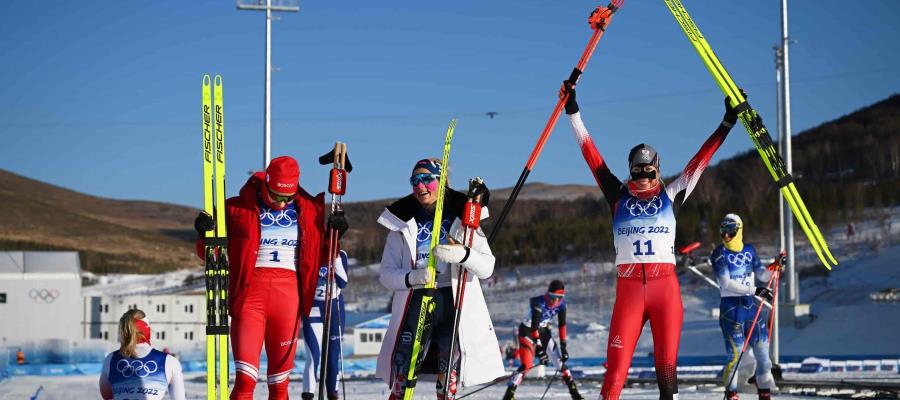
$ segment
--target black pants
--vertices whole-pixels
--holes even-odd
[[[449,365],[454,317],[454,301],[451,287],[447,287],[434,290],[432,299],[434,306],[431,320],[426,320],[423,327],[421,345],[416,365],[417,374],[428,373],[446,374]],[[408,375],[415,336],[422,304],[422,298],[427,289],[415,289],[412,293],[406,315],[398,333],[398,342],[394,357],[395,385],[391,386],[397,388],[396,382],[400,382],[400,387],[405,387],[404,383]],[[436,355],[432,348],[432,344],[436,344]],[[441,381],[438,379],[438,388],[441,389]]]

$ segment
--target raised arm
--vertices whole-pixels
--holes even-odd
[[[699,150],[687,164],[680,175],[673,181],[666,185],[666,190],[669,198],[674,200],[676,195],[681,191],[685,191],[682,203],[686,201],[692,191],[695,187],[701,175],[708,165],[713,155],[724,141],[733,126],[737,120],[737,114],[731,106],[727,97],[725,99],[725,114],[722,121],[716,129],[703,144]]]
[[[611,207],[613,206],[620,196],[622,183],[610,170],[597,149],[592,138],[583,123],[577,103],[575,89],[568,81],[564,81],[560,92],[560,96],[568,96],[565,107],[574,131],[577,143],[581,150],[583,156],[600,188]]]

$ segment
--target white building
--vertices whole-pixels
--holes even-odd
[[[128,310],[136,308],[144,311],[151,326],[152,334],[151,343],[158,349],[167,349],[171,352],[181,354],[205,351],[206,304],[204,295],[200,292],[179,294],[114,296],[86,296],[83,300],[83,315],[84,319],[83,330],[80,334],[83,339],[101,339],[112,342],[117,342],[119,318]]]
[[[354,326],[353,334],[354,340],[353,352],[354,356],[363,356],[378,355],[383,341],[385,337],[391,314],[387,314],[380,317],[363,322]]]
[[[6,345],[13,346],[18,343],[52,339],[75,339],[81,337],[80,327],[82,315],[80,311],[81,296],[81,270],[78,252],[7,251],[0,253],[0,347]]]

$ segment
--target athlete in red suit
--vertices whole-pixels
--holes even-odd
[[[228,299],[231,318],[231,340],[236,372],[231,399],[251,399],[259,374],[260,353],[264,343],[268,360],[266,373],[270,399],[288,399],[288,375],[293,368],[301,314],[309,316],[319,267],[327,263],[324,193],[312,196],[299,186],[299,167],[293,158],[284,156],[273,159],[265,172],[258,172],[251,176],[241,189],[239,195],[226,200],[226,220],[228,231],[229,285]],[[203,253],[202,233],[213,228],[213,219],[202,212],[195,221],[195,229],[202,235],[198,245],[198,255]],[[328,224],[343,233],[347,228],[343,215],[333,215]]]
[[[726,113],[723,121],[706,141],[677,178],[665,185],[659,177],[659,157],[653,148],[643,143],[634,147],[629,154],[630,179],[623,183],[611,171],[597,150],[592,138],[582,123],[572,83],[565,81],[559,95],[569,97],[565,106],[581,150],[612,211],[613,231],[618,279],[607,348],[608,367],[601,390],[601,399],[619,399],[643,325],[649,320],[653,334],[655,366],[661,399],[677,399],[676,361],[683,319],[683,309],[678,281],[674,271],[675,262],[674,247],[676,222],[673,206],[677,195],[684,191],[682,202],[686,200],[712,156],[724,140],[738,117],[726,101]]]

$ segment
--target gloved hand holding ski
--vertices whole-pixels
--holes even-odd
[[[469,248],[461,244],[442,244],[437,246],[433,249],[434,255],[442,262],[453,264],[460,264],[464,262],[468,259],[470,252]]]
[[[727,123],[729,127],[734,125],[737,121],[739,112],[732,106],[730,98],[726,96],[724,100],[725,108],[725,113],[722,121]],[[743,89],[739,89],[741,94],[746,100],[748,96]]]
[[[215,230],[215,221],[211,215],[204,211],[201,211],[195,219],[194,224],[195,231],[200,235],[204,235],[208,231]]]

